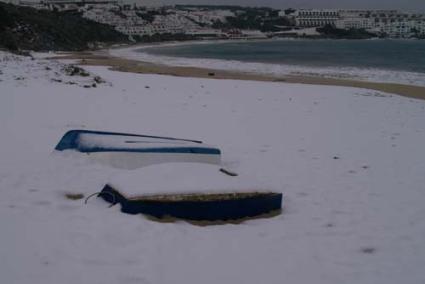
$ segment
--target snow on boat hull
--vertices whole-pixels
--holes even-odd
[[[213,164],[221,164],[221,151],[217,148],[204,144],[200,141],[174,138],[141,135],[122,133],[104,132],[84,130],[71,130],[64,135],[54,150],[60,151],[71,150],[87,154],[89,158],[100,163],[109,165],[113,167],[125,169],[134,169],[160,163],[175,162],[193,162]]]
[[[220,155],[200,154],[174,153],[157,153],[117,152],[102,152],[100,153],[88,153],[89,157],[99,163],[112,166],[113,167],[131,170],[156,164],[171,162],[183,162],[215,164],[221,164]]]
[[[150,196],[129,199],[108,184],[103,189],[99,196],[111,204],[121,204],[121,211],[130,214],[143,214],[152,216],[159,219],[170,217],[193,221],[225,221],[256,217],[267,214],[279,211],[282,207],[282,193],[246,193],[224,194],[202,194],[187,196],[172,195]]]

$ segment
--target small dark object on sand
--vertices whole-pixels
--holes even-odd
[[[221,172],[225,174],[233,177],[238,176],[238,174],[234,172],[232,172],[223,168],[221,168],[220,171]]]
[[[72,200],[79,200],[84,198],[84,195],[80,193],[76,194],[70,193],[66,193],[65,196],[67,199]]]
[[[370,247],[366,247],[368,248],[362,248],[361,251],[362,252],[366,254],[373,254],[376,250],[377,249]]]
[[[70,76],[78,76],[87,77],[91,75],[87,72],[87,71],[80,67],[72,65],[69,65],[65,67],[64,70],[65,73]]]
[[[95,83],[100,84],[105,83],[105,79],[104,81],[100,76],[95,76],[93,79]]]

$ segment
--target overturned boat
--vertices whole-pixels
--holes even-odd
[[[243,192],[212,194],[170,194],[143,196],[129,198],[124,195],[118,190],[107,184],[98,195],[100,197],[113,205],[117,204],[121,204],[121,212],[129,214],[143,214],[154,217],[158,219],[171,218],[193,221],[208,221],[212,222],[217,221],[241,220],[246,218],[274,216],[280,212],[282,205],[282,194],[271,192]]]
[[[87,154],[89,158],[101,163],[109,165],[113,167],[125,169],[134,169],[156,164],[174,162],[191,162],[213,164],[221,164],[221,152],[218,148],[204,144],[202,141],[164,137],[133,134],[108,132],[85,130],[72,130],[67,132],[56,146],[55,150],[60,151],[72,150]]]
[[[98,196],[112,205],[119,204],[123,213],[132,214],[144,214],[162,220],[182,219],[187,221],[224,222],[242,221],[248,218],[265,217],[272,217],[280,213],[282,207],[283,197],[281,192],[272,192],[272,187],[254,177],[252,173],[245,172],[239,175],[230,175],[217,166],[195,163],[171,163],[146,167],[142,169],[123,173],[111,178],[105,185]]]

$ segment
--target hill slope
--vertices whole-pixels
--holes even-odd
[[[24,49],[29,50],[83,50],[94,46],[98,43],[115,43],[128,41],[127,37],[123,34],[116,31],[111,27],[106,25],[97,23],[83,18],[78,13],[45,11],[27,7],[21,7],[10,4],[0,3],[0,46],[12,50]]]

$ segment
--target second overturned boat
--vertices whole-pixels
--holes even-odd
[[[238,192],[232,193],[210,194],[201,193],[195,194],[168,194],[136,197],[128,198],[108,183],[98,195],[100,197],[112,205],[121,204],[121,212],[129,214],[143,214],[160,219],[169,218],[174,218],[193,221],[227,221],[231,220],[236,221],[245,218],[262,217],[272,217],[279,214],[282,207],[282,203],[283,197],[281,193],[269,192]]]

